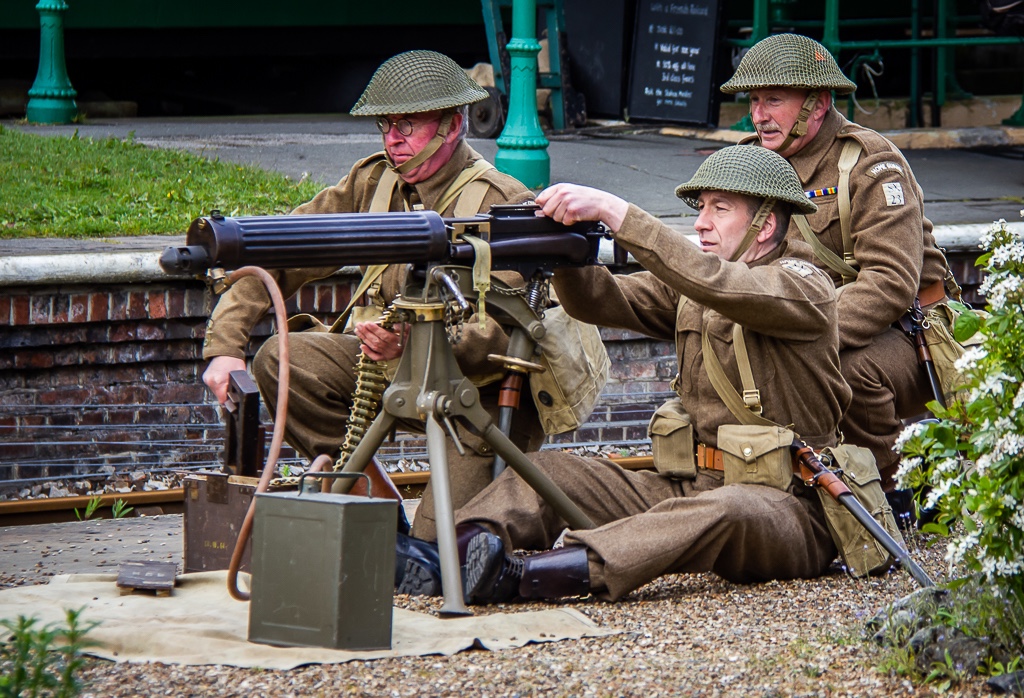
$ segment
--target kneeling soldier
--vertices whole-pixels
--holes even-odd
[[[553,282],[566,311],[581,320],[676,342],[679,371],[673,385],[678,396],[658,410],[651,426],[658,472],[624,470],[613,462],[552,451],[531,454],[531,459],[596,523],[596,529],[564,531],[566,524],[516,473],[508,471],[455,513],[467,603],[496,603],[516,599],[547,599],[592,593],[612,601],[665,573],[712,571],[733,582],[815,577],[825,572],[837,555],[818,496],[793,475],[789,450],[793,431],[815,449],[836,445],[838,422],[852,395],[839,370],[836,295],[831,279],[815,267],[811,250],[804,242],[784,240],[791,212],[814,212],[792,167],[771,150],[733,146],[711,155],[675,193],[700,213],[695,225],[699,246],[644,211],[607,192],[564,183],[552,186],[537,197],[546,215],[567,224],[582,220],[602,220],[647,271],[614,277],[606,268],[558,269]],[[513,549],[547,551],[526,556],[512,554]],[[561,536],[564,546],[551,549]]]

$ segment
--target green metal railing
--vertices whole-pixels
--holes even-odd
[[[791,20],[787,14],[791,0],[754,0],[750,39],[729,39],[728,43],[733,46],[748,47],[768,36],[772,28],[778,26],[822,27],[822,44],[835,55],[845,50],[874,50],[879,57],[883,49],[911,49],[909,123],[916,125],[921,123],[919,108],[923,92],[921,77],[921,50],[936,49],[933,103],[937,111],[947,102],[949,95],[968,96],[956,83],[951,49],[967,46],[1024,45],[1024,38],[1000,36],[958,37],[953,35],[958,21],[952,0],[937,1],[933,25],[933,37],[922,37],[921,0],[911,0],[909,17],[905,20],[890,18],[844,20],[840,18],[840,0],[826,0],[823,20]],[[848,26],[890,25],[909,22],[910,39],[842,41],[839,35],[840,24]],[[1015,114],[1002,122],[1007,125],[1024,127],[1024,98],[1022,104]],[[933,125],[938,126],[936,113]],[[741,122],[733,128],[743,127]]]

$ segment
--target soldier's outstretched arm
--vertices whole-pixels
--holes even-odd
[[[536,197],[536,201],[541,207],[545,215],[560,223],[570,225],[583,221],[601,221],[613,232],[617,232],[621,226],[628,210],[628,202],[608,192],[575,184],[560,183],[547,188]]]

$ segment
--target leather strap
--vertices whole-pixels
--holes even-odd
[[[349,317],[353,308],[362,295],[368,291],[371,285],[375,283],[384,272],[388,265],[372,265],[367,268],[361,281],[357,288],[353,293],[344,311],[332,325],[329,331],[335,333],[339,333],[344,331]]]
[[[712,385],[728,409],[741,424],[772,426],[777,423],[760,416],[761,408],[758,394],[756,404],[748,404],[741,395],[731,383],[711,345],[706,328],[702,333],[702,350],[704,365]],[[748,360],[747,366],[741,369],[741,373],[746,372],[751,373]],[[742,332],[739,332],[738,341],[743,342]],[[742,358],[737,354],[738,363],[742,362]],[[738,337],[734,331],[734,345]],[[745,393],[750,389],[744,386]],[[746,358],[745,350],[742,357]]]
[[[750,247],[761,230],[767,218],[776,202],[776,199],[770,198],[765,198],[762,202],[758,210],[752,220],[739,246],[732,256],[729,261],[734,262],[739,261],[742,256]]]
[[[940,280],[935,282],[926,288],[919,290],[918,297],[921,306],[926,306],[946,300],[946,290],[944,282]]]
[[[464,210],[470,206],[462,204],[463,192],[464,187],[477,179],[494,166],[482,159],[474,161],[472,165],[466,168],[457,176],[438,200],[433,207],[434,211],[442,212],[459,196],[459,201],[456,206],[456,210],[452,213],[457,217],[475,215],[478,211],[483,198],[482,194],[471,211]],[[489,184],[485,186],[481,193],[485,195]]]
[[[819,92],[812,90],[808,94],[803,103],[796,122],[790,132],[776,151],[776,152],[781,153],[785,151],[795,139],[805,135],[808,129],[808,120],[819,96]]]
[[[698,468],[703,468],[711,470],[724,471],[723,455],[721,450],[698,442],[696,456],[697,460],[696,464]]]

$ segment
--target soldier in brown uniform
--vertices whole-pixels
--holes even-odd
[[[379,68],[351,112],[354,116],[376,116],[385,149],[355,163],[337,185],[322,190],[313,200],[296,208],[294,214],[394,211],[432,209],[446,216],[465,216],[487,211],[492,204],[517,203],[532,198],[532,193],[516,180],[497,171],[466,143],[468,105],[488,95],[448,57],[429,51],[412,51],[392,57]],[[351,407],[357,356],[361,349],[371,360],[392,360],[401,354],[400,336],[373,321],[354,323],[354,334],[323,327],[289,334],[291,365],[286,440],[303,456],[311,460],[325,453],[337,458]],[[211,360],[203,379],[223,404],[231,370],[245,369],[245,350],[252,328],[270,308],[270,299],[262,284],[254,278],[243,278],[221,297],[208,324],[203,358]],[[475,316],[464,324],[461,341],[453,347],[461,370],[480,387],[483,402],[497,414],[497,390],[502,371],[487,359],[488,354],[505,354],[509,335],[490,317],[482,330]],[[462,505],[491,481],[491,448],[473,434],[459,434],[468,454],[462,458],[453,447],[449,454],[454,507]],[[253,360],[253,373],[273,414],[277,399],[278,338],[270,338]],[[388,266],[368,290],[374,304],[366,318],[377,318],[401,290],[406,272],[405,264]],[[511,437],[521,449],[538,448],[544,436],[527,390],[513,421]],[[337,268],[280,270],[274,274],[286,299],[307,282],[331,275]],[[420,538],[435,538],[433,503],[429,484],[415,519],[414,531]],[[506,284],[523,285],[518,275],[496,273]]]
[[[836,444],[837,424],[850,396],[839,370],[835,290],[830,280],[811,263],[811,251],[803,242],[783,240],[790,211],[813,212],[791,167],[774,153],[734,145],[711,156],[675,193],[700,212],[695,228],[701,241],[699,247],[646,212],[608,193],[573,185],[557,184],[537,196],[546,214],[559,221],[601,220],[648,271],[614,277],[606,268],[558,269],[553,280],[568,313],[586,322],[634,331],[676,343],[679,372],[674,384],[678,398],[667,404],[679,424],[691,426],[695,443],[686,439],[677,459],[655,459],[659,472],[624,470],[613,462],[546,450],[530,457],[596,523],[596,529],[567,531],[563,547],[551,549],[567,525],[521,478],[507,472],[455,514],[467,603],[489,603],[521,598],[551,598],[592,593],[614,601],[663,573],[712,571],[737,583],[822,575],[837,554],[817,495],[793,477],[787,449],[784,479],[778,488],[757,484],[725,484],[718,427],[739,423],[712,382],[702,342],[708,341],[732,386],[740,385],[742,372],[734,347],[734,331],[741,326],[753,376],[767,420],[792,427],[814,448]],[[523,557],[505,554],[514,549],[547,551]]]
[[[839,330],[842,371],[853,391],[853,401],[840,426],[845,441],[871,449],[882,476],[884,489],[890,490],[900,455],[892,450],[905,418],[921,414],[933,396],[911,341],[896,325],[918,297],[923,308],[946,301],[946,286],[959,293],[942,252],[936,245],[930,221],[924,216],[922,191],[900,150],[877,132],[848,121],[834,107],[830,90],[842,95],[852,93],[857,86],[844,76],[827,48],[807,37],[781,33],[758,42],[745,55],[732,78],[720,88],[726,93],[749,92],[751,117],[758,134],[747,139],[781,154],[793,165],[808,195],[819,207],[803,221],[794,216],[788,235],[805,239],[815,248],[818,266],[828,271],[839,288]]]

